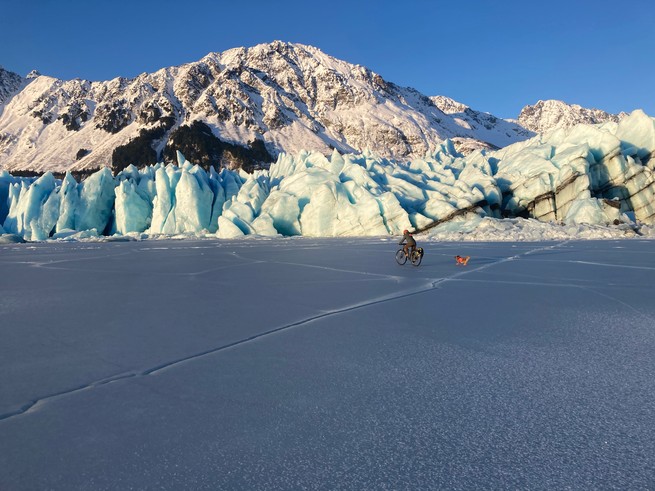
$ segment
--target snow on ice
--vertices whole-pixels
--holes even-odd
[[[395,264],[395,238],[294,238],[133,242],[115,244],[64,242],[0,248],[0,336],[0,490],[176,489],[652,489],[655,478],[655,363],[654,253],[651,241],[552,241],[545,243],[442,243],[429,245],[420,268]],[[467,268],[454,265],[454,254],[472,255]],[[485,227],[505,226],[509,221],[480,218]],[[528,228],[547,225],[532,219]]]
[[[372,152],[341,155],[336,151],[330,156],[304,151],[296,155],[282,154],[270,169],[248,174],[242,171],[207,171],[189,162],[178,152],[178,165],[159,164],[139,170],[132,166],[113,176],[106,167],[78,184],[68,173],[60,183],[49,172],[38,179],[22,179],[0,172],[0,233],[17,235],[31,241],[74,236],[75,231],[87,236],[125,235],[170,236],[180,234],[233,238],[251,235],[332,237],[397,235],[405,228],[443,237],[444,233],[457,229],[457,240],[462,240],[462,219],[484,231],[505,229],[506,225],[489,225],[507,217],[529,217],[554,224],[550,226],[558,236],[562,228],[616,226],[619,235],[655,222],[655,120],[638,110],[618,123],[580,125],[547,133],[493,152],[482,150],[465,157],[457,153],[449,140],[424,158],[400,163],[382,158]],[[516,221],[508,224],[524,229],[523,222]],[[641,233],[651,233],[647,225]]]

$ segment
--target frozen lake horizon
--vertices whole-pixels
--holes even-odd
[[[291,489],[652,488],[655,484],[655,368],[652,362],[655,351],[655,252],[652,240],[422,243],[427,252],[421,267],[395,264],[396,243],[392,238],[251,239],[237,240],[155,240],[124,242],[67,242],[0,245],[0,489]],[[468,267],[455,266],[454,254],[471,255]]]

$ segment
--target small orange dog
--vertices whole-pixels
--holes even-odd
[[[455,256],[456,264],[459,265],[466,266],[470,258],[470,256],[461,256],[457,255]]]

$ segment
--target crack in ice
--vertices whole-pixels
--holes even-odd
[[[569,241],[565,241],[554,245],[535,249],[473,268],[463,270],[450,276],[433,280],[422,287],[404,291],[400,293],[390,294],[366,300],[344,307],[327,311],[228,343],[223,345],[157,365],[142,371],[123,372],[103,379],[64,390],[35,399],[21,405],[16,409],[0,415],[1,422],[29,413],[36,408],[50,401],[128,379],[151,376],[180,365],[249,343],[268,336],[312,323],[319,320],[384,303],[403,299],[433,291],[441,285],[450,281],[457,281],[462,276],[484,270],[503,263],[516,260],[524,256],[538,252],[562,246]],[[361,273],[376,276],[383,276],[375,273]]]

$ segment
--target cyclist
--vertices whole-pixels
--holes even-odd
[[[416,249],[416,241],[408,230],[403,230],[403,239],[398,244],[401,245],[406,242],[403,248],[405,253],[409,258],[410,253]],[[411,248],[411,251],[407,250]]]

